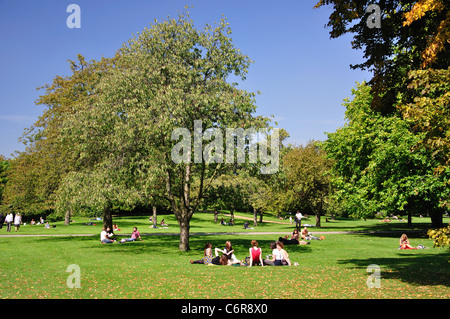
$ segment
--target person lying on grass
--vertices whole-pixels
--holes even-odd
[[[305,245],[310,243],[302,240],[300,240],[300,234],[297,228],[296,227],[293,231],[291,238],[292,239],[289,239],[290,235],[286,235],[285,237],[279,237],[278,241],[282,242],[285,245],[289,245],[293,244],[295,245],[300,244]]]

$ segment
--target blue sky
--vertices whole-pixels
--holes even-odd
[[[273,1],[259,0],[166,0],[127,0],[36,0],[32,1],[12,0],[0,0],[0,140],[0,153],[9,158],[14,151],[23,151],[26,147],[17,141],[26,128],[30,127],[44,111],[44,106],[37,106],[33,103],[43,91],[36,91],[38,87],[51,82],[56,75],[71,75],[67,59],[75,59],[78,52],[89,60],[112,56],[116,50],[134,34],[149,26],[156,19],[160,21],[169,17],[176,17],[188,4],[190,15],[198,29],[207,23],[212,24],[225,14],[233,32],[232,37],[235,45],[255,62],[250,68],[246,80],[241,86],[244,90],[255,92],[259,90],[263,93],[256,97],[258,115],[274,115],[279,127],[286,129],[291,136],[288,142],[300,145],[312,139],[325,140],[325,132],[333,132],[344,123],[344,109],[341,105],[343,99],[350,96],[356,81],[360,82],[371,78],[371,73],[350,69],[349,65],[362,61],[362,52],[351,49],[351,35],[336,39],[330,39],[329,30],[324,27],[331,12],[331,8],[312,9],[318,0]],[[71,29],[67,27],[67,6],[73,2],[81,7],[81,29]]]

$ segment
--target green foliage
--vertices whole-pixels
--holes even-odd
[[[438,229],[430,229],[427,234],[430,238],[434,240],[434,247],[449,247],[450,249],[450,224],[449,226]]]
[[[416,71],[411,71],[409,74],[410,83],[408,87],[414,97],[414,101],[409,103],[401,103],[397,106],[405,119],[411,122],[415,131],[424,133],[423,139],[419,142],[422,146],[428,149],[432,152],[432,156],[438,160],[441,164],[437,169],[437,173],[442,173],[450,168],[450,108],[448,107],[450,104],[450,68],[446,69],[438,70],[429,69]]]
[[[425,134],[413,132],[410,123],[396,115],[382,116],[371,110],[370,106],[372,101],[371,88],[362,83],[353,91],[354,99],[345,101],[347,124],[334,133],[328,134],[328,139],[324,144],[327,155],[334,160],[333,173],[337,191],[336,195],[352,216],[366,217],[378,211],[389,214],[405,211],[410,212],[437,211],[449,194],[445,176],[435,174],[435,170],[439,164],[428,150],[417,145],[423,138]]]
[[[7,175],[10,165],[10,161],[6,160],[3,156],[0,155],[0,205],[2,204],[3,200],[3,193],[6,186],[8,180]]]
[[[36,122],[25,131],[22,141],[27,145],[26,151],[18,154],[11,162],[11,167],[8,173],[8,182],[5,192],[5,202],[16,210],[33,213],[41,213],[50,211],[55,208],[55,195],[65,175],[69,172],[78,169],[76,160],[79,155],[73,145],[60,139],[62,129],[69,114],[75,114],[82,105],[91,103],[97,94],[96,86],[108,67],[110,60],[105,58],[98,62],[94,61],[86,62],[83,56],[78,55],[77,61],[69,61],[73,74],[68,77],[56,76],[52,83],[39,88],[46,91],[36,101],[36,105],[45,105],[46,109]],[[93,163],[83,163],[85,167]]]
[[[373,89],[373,99],[371,103],[372,108],[386,114],[395,112],[395,107],[399,93],[411,103],[414,97],[406,97],[408,91],[407,86],[408,71],[421,69],[426,62],[427,68],[446,69],[450,63],[450,56],[448,52],[450,44],[447,40],[449,36],[450,20],[448,13],[450,9],[450,2],[438,0],[427,1],[407,0],[388,0],[380,2],[381,18],[380,28],[368,28],[367,21],[371,12],[366,12],[367,7],[375,2],[371,0],[355,0],[351,1],[331,0],[321,0],[316,4],[316,8],[329,5],[333,7],[327,26],[331,28],[330,33],[331,38],[338,38],[348,33],[353,34],[352,48],[364,51],[364,61],[350,67],[371,70],[374,75],[369,83]],[[430,3],[434,4],[430,8]]]
[[[286,191],[290,196],[290,200],[297,208],[301,208],[307,211],[312,211],[316,218],[316,226],[320,228],[320,217],[324,210],[327,199],[331,192],[330,176],[326,173],[331,169],[332,162],[326,156],[324,150],[320,147],[318,142],[311,141],[305,146],[294,147],[287,151],[283,158],[283,169],[286,179]]]
[[[183,128],[194,134],[196,128],[193,121],[202,120],[201,135],[208,128],[267,127],[267,119],[253,116],[256,108],[253,94],[237,88],[238,84],[227,82],[229,76],[234,75],[244,80],[251,60],[237,49],[229,36],[232,32],[224,18],[215,26],[206,25],[202,30],[196,29],[188,16],[181,15],[176,19],[170,19],[154,24],[129,40],[117,53],[112,66],[96,87],[98,98],[77,105],[77,112],[67,116],[61,134],[62,143],[73,145],[78,156],[77,163],[81,170],[81,175],[73,175],[63,184],[67,187],[61,192],[79,199],[65,203],[89,203],[91,197],[108,206],[121,202],[128,205],[160,201],[168,204],[176,216],[182,232],[180,239],[180,249],[189,250],[189,222],[211,180],[227,165],[195,160],[195,152],[188,152],[189,162],[174,163],[170,153],[177,142],[172,136],[175,129]],[[77,193],[77,185],[82,180],[88,180],[87,185],[96,185],[89,192]],[[125,202],[130,191],[133,195],[129,203]],[[194,145],[192,133],[188,145]],[[62,194],[60,201],[68,197]]]

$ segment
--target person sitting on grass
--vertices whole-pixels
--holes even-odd
[[[306,240],[310,239],[310,237],[307,227],[304,227],[302,231],[301,232],[301,238]]]
[[[50,225],[48,221],[47,221],[44,226],[44,228],[51,229],[51,228],[55,228],[57,226],[53,225]]]
[[[401,238],[400,236],[399,245],[400,243],[399,249],[418,249],[416,248],[411,246],[408,238],[406,234],[402,234]]]
[[[276,244],[276,242],[271,242],[270,245],[270,249],[272,250],[272,254],[266,256],[266,259],[264,259],[264,263],[267,267],[267,265],[271,266],[275,266],[275,259],[274,257],[278,252]],[[271,259],[268,258],[271,257]]]
[[[106,230],[108,239],[116,241],[115,240],[117,239],[113,231],[111,231],[110,227],[107,227]]]
[[[250,261],[249,262],[249,267],[252,267],[253,264],[259,264],[264,267],[264,262],[262,258],[262,249],[258,247],[258,243],[256,240],[252,240],[251,243],[252,248],[249,248]]]
[[[224,254],[221,257],[217,256],[214,258],[212,260],[211,264],[209,264],[210,266],[215,265],[220,265],[231,266],[232,264],[231,260]]]
[[[231,260],[225,255],[222,255],[219,260],[219,264],[222,265],[231,266],[232,264]]]
[[[142,239],[140,235],[140,233],[137,229],[137,227],[133,227],[133,231],[131,235],[131,238],[125,238],[120,241],[121,243],[126,242],[136,241],[138,237],[142,242]]]
[[[226,241],[225,246],[226,247],[222,250],[218,248],[215,248],[215,253],[216,257],[219,256],[218,252],[221,252],[230,260],[231,264],[242,264],[242,262],[236,258],[235,254],[234,253],[234,249],[233,249],[230,241]]]
[[[166,227],[169,225],[167,224],[166,224],[164,219],[162,219],[161,224],[160,223],[161,227]]]
[[[120,230],[115,222],[113,225],[113,231],[121,231],[121,228]]]
[[[193,261],[194,260],[190,260],[190,263],[193,264],[205,264],[207,265],[212,263],[212,245],[209,241],[208,243],[206,243],[204,250],[204,256],[202,259]]]
[[[279,237],[279,240],[277,240],[281,242],[285,245],[298,244],[306,245],[304,244],[309,244],[309,242],[307,242],[300,240],[300,234],[297,228],[296,227],[293,231],[291,238],[290,240],[289,237],[291,235],[287,235],[284,237]]]
[[[291,261],[290,261],[288,253],[284,250],[284,246],[282,242],[278,241],[279,242],[273,243],[271,244],[271,248],[276,246],[276,249],[273,249],[272,254],[272,258],[271,260],[267,260],[265,261],[266,265],[280,266],[284,266],[287,265],[291,266]]]
[[[226,254],[222,254],[220,257],[218,253],[221,250],[217,248],[215,249],[216,257],[212,258],[212,247],[211,243],[208,242],[205,246],[204,252],[204,256],[202,259],[193,261],[194,260],[190,260],[191,265],[192,264],[204,264],[208,266],[219,265],[231,265],[232,263],[231,261]]]
[[[107,235],[107,232],[105,226],[104,228],[103,226],[102,231],[100,235],[102,245],[103,244],[107,244],[112,243],[115,241],[110,239],[109,239]]]
[[[249,222],[247,221],[246,221],[243,226],[244,229],[254,229],[254,228],[249,226]]]

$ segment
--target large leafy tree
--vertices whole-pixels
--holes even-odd
[[[22,140],[27,147],[25,151],[18,154],[11,162],[11,168],[8,174],[8,182],[5,192],[5,201],[14,209],[32,213],[51,212],[55,207],[55,194],[64,176],[69,172],[77,169],[77,159],[79,155],[73,147],[73,143],[65,143],[60,140],[61,130],[68,115],[76,113],[83,101],[92,101],[96,96],[97,92],[95,88],[110,63],[111,59],[103,59],[99,61],[86,61],[83,56],[78,55],[76,61],[69,60],[70,67],[72,72],[71,76],[56,76],[52,83],[39,88],[45,92],[36,101],[37,106],[46,106],[44,112],[32,126],[25,130]],[[83,165],[92,165],[87,163]]]
[[[440,164],[432,155],[431,150],[418,146],[425,133],[412,132],[412,125],[397,115],[383,116],[371,110],[370,106],[373,98],[370,87],[363,83],[353,90],[354,97],[352,101],[346,100],[344,104],[346,108],[346,125],[335,132],[329,134],[324,146],[328,156],[334,160],[333,172],[335,176],[334,180],[337,188],[337,196],[351,215],[359,217],[369,216],[378,211],[388,214],[410,214],[414,212],[428,213],[431,217],[433,226],[441,226],[443,206],[449,195],[449,190],[447,186],[448,174],[435,175],[435,170]]]
[[[373,72],[373,77],[369,83],[372,87],[373,97],[372,108],[384,114],[395,112],[395,106],[401,93],[403,102],[411,102],[415,96],[410,94],[407,88],[409,71],[423,68],[446,69],[450,63],[450,56],[447,52],[450,48],[450,2],[442,0],[387,0],[378,2],[380,10],[380,20],[379,27],[368,27],[367,20],[377,12],[367,10],[374,2],[370,0],[357,1],[327,0],[320,0],[315,7],[330,5],[334,7],[330,16],[327,25],[331,29],[330,34],[333,39],[348,33],[353,34],[352,48],[364,50],[364,62],[350,66],[354,68],[366,69]]]
[[[2,204],[3,200],[3,194],[7,181],[7,175],[10,165],[10,161],[5,158],[4,156],[0,155],[0,205]]]
[[[70,116],[63,132],[63,139],[70,141],[77,140],[75,147],[80,153],[83,161],[98,160],[95,170],[97,176],[109,176],[112,185],[123,185],[119,188],[134,189],[142,195],[142,189],[152,190],[152,185],[163,180],[164,194],[180,226],[180,251],[189,250],[189,235],[190,221],[203,196],[205,188],[225,164],[227,159],[207,164],[197,149],[203,150],[203,144],[209,144],[201,138],[200,145],[194,143],[194,136],[201,136],[210,128],[216,128],[225,132],[225,128],[266,127],[266,119],[252,116],[255,109],[254,94],[237,88],[238,84],[227,81],[231,74],[244,80],[251,60],[235,47],[230,37],[231,31],[225,19],[215,26],[208,25],[201,30],[197,30],[187,15],[181,15],[177,18],[153,24],[131,39],[117,52],[114,66],[97,88],[101,92],[98,100],[86,106],[76,115]],[[183,161],[174,161],[173,149],[180,141],[179,135],[172,133],[181,128],[185,134],[180,137],[188,144],[182,149]]]
[[[331,168],[332,161],[325,156],[324,150],[320,147],[318,142],[311,141],[306,145],[291,148],[283,157],[283,170],[285,173],[287,193],[292,195],[288,197],[292,201],[297,208],[302,208],[314,212],[316,227],[321,227],[321,220],[320,218],[324,211],[326,205],[327,199],[331,192],[330,176],[326,174]]]
[[[424,133],[424,138],[420,141],[420,145],[432,151],[432,156],[442,164],[437,168],[436,173],[440,174],[450,169],[450,68],[439,70],[430,69],[414,71],[410,72],[410,83],[408,87],[416,96],[413,102],[407,103],[401,103],[397,106],[401,113],[404,119],[411,123],[414,131],[420,132]]]

